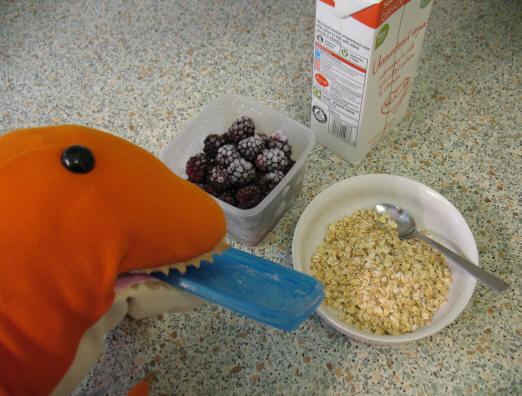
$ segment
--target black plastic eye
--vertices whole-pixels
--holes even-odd
[[[88,173],[94,168],[95,164],[95,160],[94,156],[90,150],[86,147],[79,145],[74,145],[67,148],[63,153],[61,159],[63,166],[68,170],[74,173]]]

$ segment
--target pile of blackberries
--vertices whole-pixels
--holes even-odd
[[[291,158],[292,150],[287,138],[282,131],[278,131],[269,136],[255,130],[254,121],[249,117],[243,116],[235,121],[225,133],[208,135],[205,139],[203,151],[191,157],[186,164],[186,173],[189,180],[219,199],[241,209],[254,208],[276,186],[295,163]]]

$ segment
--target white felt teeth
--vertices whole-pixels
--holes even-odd
[[[160,267],[143,269],[137,270],[132,272],[136,273],[140,273],[149,274],[153,272],[161,272],[167,275],[171,269],[177,269],[181,274],[185,273],[188,266],[193,266],[199,268],[201,261],[207,261],[212,262],[213,260],[212,256],[215,254],[220,254],[224,251],[230,247],[223,238],[219,243],[214,246],[211,250],[199,256],[195,257],[183,262],[179,262],[166,265]],[[148,283],[157,284],[157,282],[146,282]]]

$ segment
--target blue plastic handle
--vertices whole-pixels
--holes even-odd
[[[214,255],[212,263],[203,260],[200,264],[200,268],[188,267],[185,274],[181,274],[176,270],[170,270],[168,275],[158,272],[150,274],[163,281],[212,302],[256,320],[284,330],[294,330],[314,311],[324,298],[324,287],[320,281],[310,276],[267,260],[236,249],[229,248],[220,255]]]

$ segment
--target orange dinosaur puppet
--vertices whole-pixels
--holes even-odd
[[[211,197],[194,185],[176,176],[152,154],[116,136],[89,128],[67,125],[14,131],[0,136],[0,396],[69,394],[99,357],[103,344],[103,334],[113,328],[127,314],[137,318],[162,312],[187,310],[197,305],[202,300],[167,285],[156,287],[139,282],[153,282],[147,275],[134,273],[172,265],[181,268],[211,254],[226,249],[223,240],[226,231],[225,218],[219,206]],[[140,383],[134,391],[137,395],[147,388],[147,383]]]

